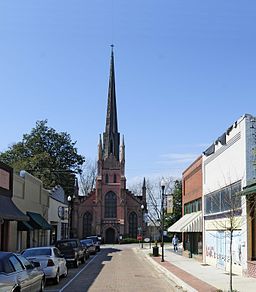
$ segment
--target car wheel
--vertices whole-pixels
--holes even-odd
[[[78,260],[77,258],[74,262],[74,267],[77,268],[78,268],[79,262],[78,264]]]
[[[64,278],[67,277],[68,273],[68,268],[66,266],[66,269],[63,275]]]
[[[85,255],[84,255],[81,260],[82,265],[84,263],[85,263],[86,260]]]
[[[45,279],[42,279],[39,292],[43,292],[44,290],[45,283]]]
[[[58,272],[57,270],[56,277],[54,279],[55,284],[59,284],[60,280],[59,270]]]

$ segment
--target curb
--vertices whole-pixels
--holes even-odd
[[[136,251],[139,252],[144,255],[144,258],[148,260],[152,265],[157,270],[161,272],[169,279],[180,287],[182,287],[183,291],[193,292],[197,292],[198,290],[195,289],[179,278],[171,272],[164,267],[160,265],[154,260],[150,257],[148,253],[140,250],[141,249],[135,248]]]

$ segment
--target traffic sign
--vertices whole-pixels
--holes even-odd
[[[137,236],[137,240],[140,240],[138,241],[142,240],[142,236],[140,235],[139,235]]]

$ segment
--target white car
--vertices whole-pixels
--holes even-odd
[[[42,269],[45,275],[46,279],[53,279],[56,284],[58,284],[60,280],[61,275],[62,276],[66,277],[68,273],[68,272],[65,259],[58,249],[59,248],[53,247],[36,247],[34,248],[29,248],[23,251],[22,254],[26,258],[31,261],[35,261],[40,262],[41,269]]]

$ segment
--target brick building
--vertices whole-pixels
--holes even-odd
[[[195,257],[202,261],[203,246],[202,231],[203,220],[202,213],[202,156],[200,156],[183,172],[182,177],[182,217],[176,222],[171,226],[168,229],[169,232],[178,233],[182,233],[182,238],[184,250],[184,255]]]
[[[182,208],[183,216],[186,215],[190,217],[191,223],[191,228],[186,230],[187,232],[183,232],[184,251],[188,251],[192,255],[200,258],[201,260],[203,251],[202,242],[203,242],[202,237],[202,156],[200,156],[183,172],[182,179]]]
[[[144,181],[141,194],[137,197],[126,188],[125,165],[125,150],[124,137],[120,146],[120,134],[118,131],[118,126],[115,85],[114,57],[112,49],[110,67],[110,73],[108,93],[108,100],[106,122],[105,131],[102,139],[100,134],[98,149],[97,173],[96,184],[96,189],[84,197],[75,198],[72,207],[72,224],[71,228],[73,235],[82,238],[86,236],[96,234],[102,236],[105,242],[110,243],[116,242],[121,238],[127,237],[136,238],[141,231],[145,232],[146,225],[143,219],[143,214],[146,209],[146,192],[145,179]]]

